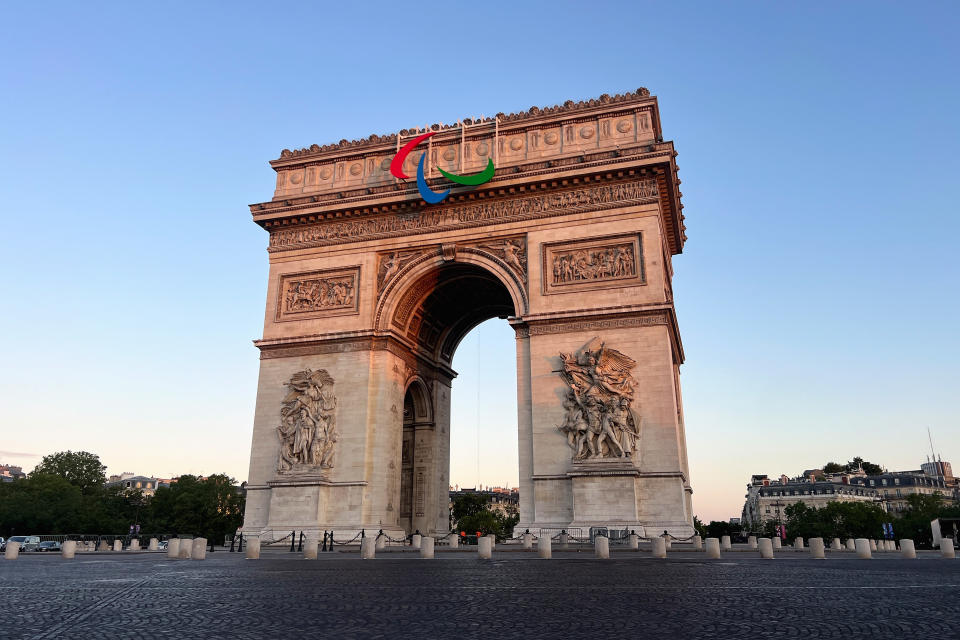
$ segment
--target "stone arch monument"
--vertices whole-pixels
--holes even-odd
[[[268,231],[270,267],[263,338],[255,342],[261,357],[244,529],[247,533],[336,530],[340,540],[366,528],[398,536],[415,531],[443,535],[448,529],[451,362],[458,343],[476,324],[499,316],[514,326],[516,336],[521,528],[627,527],[650,533],[692,534],[691,496],[679,379],[683,354],[672,296],[672,258],[682,251],[685,237],[674,144],[663,141],[657,100],[642,88],[638,92],[512,114],[291,151],[270,162],[278,177],[272,200],[250,206],[255,222]],[[391,176],[391,164],[402,146],[427,131],[435,134],[396,164],[411,173],[420,162],[424,185],[435,191],[452,190],[442,202],[427,205],[414,181]],[[495,176],[479,186],[457,186],[438,173],[477,174],[493,162]]]

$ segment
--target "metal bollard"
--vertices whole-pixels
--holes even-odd
[[[868,539],[859,538],[854,540],[857,557],[861,559],[870,559],[872,556],[870,542]]]
[[[900,539],[900,549],[902,557],[906,559],[916,559],[917,557],[914,543],[912,539]]]
[[[237,536],[233,535],[231,538],[231,542],[229,550],[230,553],[235,552],[235,545]]]
[[[300,534],[299,538],[297,552],[303,552],[304,535],[303,531],[301,531]]]
[[[542,530],[540,535],[537,540],[537,546],[538,554],[541,559],[552,559],[552,540],[548,533],[545,535]]]
[[[243,552],[244,535],[241,533],[239,537],[238,547],[237,551],[239,552]]]
[[[329,548],[326,550],[329,552],[333,552],[334,550],[334,532],[332,529],[329,533]]]
[[[594,540],[595,557],[599,559],[609,559],[609,539],[604,536],[596,536]]]
[[[808,542],[811,556],[814,559],[825,559],[825,545],[822,538],[810,538]]]
[[[291,542],[289,552],[295,552],[295,531],[291,531]]]
[[[760,557],[764,559],[774,559],[773,544],[771,539],[767,538],[763,538],[758,541],[757,548],[759,549]]]
[[[323,538],[321,552],[326,552],[327,550],[327,532],[325,529],[323,533]]]
[[[435,539],[429,535],[422,538],[420,546],[420,557],[423,559],[430,559],[434,558]]]
[[[707,538],[705,541],[705,546],[706,558],[711,559],[721,559],[721,554],[720,541],[716,538]]]

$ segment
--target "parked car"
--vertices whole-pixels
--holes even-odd
[[[12,542],[18,542],[20,546],[20,551],[34,551],[40,543],[40,536],[32,535],[30,536],[12,536],[7,541],[7,543]]]
[[[51,552],[49,551],[58,552],[61,550],[61,544],[56,541],[41,541],[37,546],[35,550],[39,552]]]
[[[168,548],[168,543],[165,539],[164,541],[160,541],[158,544],[158,549],[161,550],[167,550]]]

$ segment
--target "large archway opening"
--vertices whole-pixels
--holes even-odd
[[[400,332],[419,356],[416,371],[411,371],[406,382],[402,420],[402,446],[399,452],[398,525],[408,532],[447,532],[449,524],[449,490],[452,485],[468,486],[516,483],[518,477],[515,348],[514,333],[505,320],[516,314],[515,296],[495,271],[476,264],[449,262],[436,265],[411,279],[399,293],[390,317],[391,329]]]

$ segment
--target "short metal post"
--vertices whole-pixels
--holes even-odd
[[[214,539],[211,535],[210,541],[210,545],[209,552],[211,552],[211,553],[215,551],[214,546]]]
[[[334,550],[334,532],[332,529],[330,532],[330,541],[328,551],[331,552]]]
[[[304,534],[302,530],[300,533],[298,544],[297,552],[302,552],[303,548],[303,546]]]
[[[327,549],[327,531],[325,530],[324,529],[322,547],[321,551],[326,553]]]
[[[238,547],[237,551],[239,552],[243,552],[243,534],[241,533],[240,537],[239,535]]]
[[[296,535],[296,531],[291,531],[291,543],[290,547],[289,552],[295,552]]]

